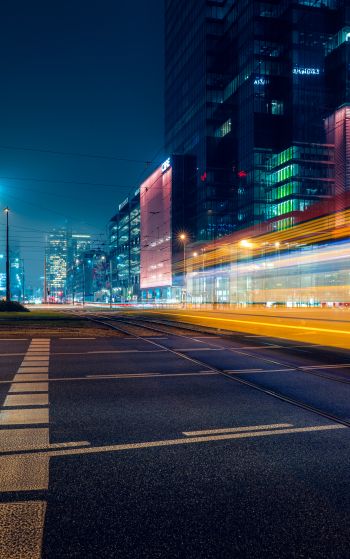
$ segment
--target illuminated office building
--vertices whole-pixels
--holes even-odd
[[[110,219],[109,226],[110,273],[112,277],[112,296],[115,301],[130,301],[140,297],[151,300],[164,299],[180,299],[183,286],[183,245],[179,240],[179,235],[186,230],[186,244],[194,240],[188,228],[193,212],[189,193],[193,190],[196,173],[195,159],[193,156],[171,155],[145,179],[138,189],[132,193],[119,205],[117,213]]]
[[[67,269],[66,286],[65,292],[70,301],[75,297],[78,290],[78,282],[76,270],[78,263],[83,257],[84,254],[91,249],[92,242],[91,235],[87,234],[73,233],[69,231],[67,233],[67,260],[66,265]]]
[[[72,233],[68,235],[68,266],[77,259],[86,251],[90,250],[92,242],[91,235],[85,234]]]
[[[17,301],[22,301],[24,297],[24,265],[23,260],[20,256],[20,251],[16,249],[10,251],[10,283],[11,299]],[[0,254],[0,300],[6,297],[6,273],[5,269],[6,259],[4,254]]]
[[[112,299],[116,302],[133,300],[139,296],[140,282],[140,189],[138,188],[119,204],[117,211],[110,221],[108,226],[109,232],[109,241],[110,261],[109,274],[112,285]]]
[[[334,151],[335,142],[327,120],[341,105],[350,101],[350,50],[350,6],[348,0],[192,0],[165,0],[165,144],[169,152],[192,154],[196,157],[198,171],[195,184],[188,197],[193,217],[188,225],[197,241],[215,239],[225,234],[269,220],[273,231],[291,226],[297,214],[318,201],[335,194],[335,175],[338,183],[349,170],[339,162],[342,138],[338,132],[339,149]]]
[[[47,294],[50,299],[60,301],[64,298],[66,291],[67,265],[68,236],[66,228],[56,229],[49,233],[46,240],[46,280]]]

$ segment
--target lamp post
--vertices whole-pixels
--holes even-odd
[[[82,265],[82,303],[84,307],[85,305],[85,263],[83,258],[81,263]],[[77,265],[81,264],[80,263],[79,259],[77,259],[76,262]]]
[[[190,294],[191,302],[191,307],[193,304],[193,293],[195,289],[194,282],[194,277],[193,273],[194,267],[194,260],[197,256],[198,258],[198,251],[197,253],[196,251],[192,253],[192,269],[191,267],[192,275],[191,290]]]
[[[112,308],[112,276],[113,272],[112,263],[112,258],[110,258],[110,271],[109,275],[110,285],[110,308]]]
[[[83,279],[83,306],[85,306],[85,263],[83,259],[82,263]]]
[[[25,299],[25,276],[24,263],[24,259],[21,259],[22,271],[22,303],[24,303]]]
[[[239,246],[244,249],[252,249],[256,246],[255,245],[252,241],[245,239],[243,239],[239,241]],[[246,298],[245,304],[248,305],[249,301],[249,278],[248,273],[246,273],[245,282],[245,300]],[[249,252],[248,255],[249,257]]]
[[[186,247],[187,237],[186,233],[182,233],[179,235],[179,239],[183,244],[183,276],[184,280],[183,283],[184,286],[183,291],[183,304],[184,308],[186,306],[187,292],[187,281],[186,260]]]
[[[9,249],[9,208],[7,207],[3,210],[6,214],[6,302],[10,302],[11,298],[10,287],[10,270]]]

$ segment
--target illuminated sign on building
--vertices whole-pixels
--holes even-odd
[[[171,165],[170,157],[168,158],[167,158],[161,166],[162,173],[166,172],[170,167]]]
[[[318,75],[320,74],[320,70],[319,68],[307,67],[294,67],[293,70],[293,74],[300,75]]]
[[[268,79],[267,79],[263,77],[256,77],[254,81],[254,85],[259,86],[267,85],[269,83]]]

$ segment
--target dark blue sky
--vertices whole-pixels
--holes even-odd
[[[13,0],[2,5],[0,23],[0,69],[1,77],[0,102],[0,203],[11,208],[12,234],[21,245],[28,281],[34,282],[42,273],[44,231],[67,223],[79,232],[90,232],[97,236],[105,231],[106,224],[131,187],[137,186],[147,160],[162,161],[163,123],[163,0],[133,0],[129,2],[118,0],[60,0],[44,1]],[[6,147],[15,147],[90,154],[135,160],[131,161],[63,155]],[[0,253],[4,250],[4,216],[0,215]],[[95,186],[80,183],[99,183]]]

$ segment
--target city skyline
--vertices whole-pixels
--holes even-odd
[[[87,232],[98,239],[105,235],[108,220],[132,187],[138,183],[148,161],[162,159],[163,129],[163,35],[162,30],[163,0],[137,1],[130,5],[103,0],[97,12],[85,2],[61,2],[59,11],[53,11],[46,3],[39,1],[30,6],[22,0],[15,5],[3,7],[0,44],[4,53],[0,65],[5,86],[2,90],[0,146],[0,205],[10,207],[10,239],[20,250],[26,266],[27,281],[38,285],[43,268],[45,236],[52,228],[66,226],[79,232]],[[0,253],[4,252],[4,215],[0,214]]]

